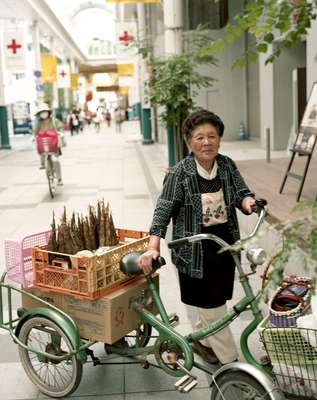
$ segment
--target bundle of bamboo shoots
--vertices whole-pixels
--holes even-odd
[[[71,254],[75,254],[80,251],[85,250],[94,251],[101,247],[117,245],[119,241],[115,229],[109,203],[105,204],[104,199],[98,201],[96,207],[89,205],[88,210],[88,216],[77,215],[73,212],[70,222],[68,219],[65,206],[59,225],[56,227],[55,216],[54,212],[51,227],[52,229],[48,244],[49,251]]]

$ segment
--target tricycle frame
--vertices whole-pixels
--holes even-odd
[[[152,300],[158,311],[159,317],[152,314],[146,307],[141,299],[134,300],[131,307],[138,313],[141,325],[146,323],[158,330],[158,336],[153,346],[141,348],[137,346],[133,348],[121,349],[116,346],[108,346],[111,352],[130,357],[144,357],[153,353],[160,368],[170,375],[177,377],[187,375],[194,378],[190,371],[194,366],[212,374],[209,370],[194,361],[191,343],[215,333],[228,325],[244,311],[251,310],[254,318],[250,324],[245,328],[241,336],[240,343],[243,355],[256,376],[261,368],[267,377],[271,371],[271,366],[262,366],[253,356],[248,347],[248,338],[263,318],[258,305],[260,294],[254,295],[253,291],[249,282],[248,274],[244,272],[238,256],[233,254],[239,274],[239,278],[245,293],[244,297],[225,313],[225,315],[214,322],[185,336],[173,329],[168,315],[151,276],[145,276],[152,296]],[[83,363],[87,362],[87,354],[92,351],[85,351],[96,342],[80,338],[76,324],[71,317],[51,304],[24,290],[12,286],[4,282],[5,273],[0,280],[0,327],[9,331],[10,335],[17,344],[27,350],[36,353],[38,357],[45,357],[58,363],[75,355],[76,359]],[[60,356],[30,348],[19,340],[19,331],[27,320],[37,316],[42,316],[51,320],[60,326],[71,342],[73,350]],[[26,295],[42,303],[44,307],[37,308],[26,311],[20,318],[13,318],[12,307],[12,294],[13,290]],[[3,303],[3,289],[7,289],[8,310],[8,321],[4,322]],[[271,399],[283,398],[273,394],[277,387],[265,380],[265,385]],[[223,247],[228,245],[223,241],[209,234],[211,240],[215,240]],[[167,360],[162,357],[164,349],[168,354]],[[170,353],[174,353],[174,357],[170,358]],[[263,210],[262,220],[265,214]]]

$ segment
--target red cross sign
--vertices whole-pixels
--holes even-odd
[[[62,70],[59,75],[63,76],[61,77],[63,78],[68,74],[63,70]]]
[[[123,35],[121,36],[119,36],[119,41],[123,42],[125,46],[128,46],[129,42],[130,41],[134,40],[134,36],[130,35],[129,35],[128,31],[124,31]]]
[[[12,50],[12,54],[16,54],[17,53],[17,49],[22,48],[22,46],[16,42],[16,39],[12,39],[11,44],[7,45],[7,48]]]

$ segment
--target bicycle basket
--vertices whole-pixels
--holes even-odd
[[[41,154],[45,152],[49,152],[56,153],[58,149],[58,133],[54,130],[47,130],[45,131],[39,130],[36,135],[36,140],[37,150],[39,154]]]
[[[261,340],[272,363],[274,373],[277,385],[286,393],[298,396],[303,396],[310,399],[315,399],[317,394],[317,350],[311,344],[312,335],[315,341],[317,340],[317,329],[295,328],[277,328],[268,326],[269,318],[268,316],[258,325],[258,330],[260,334]]]
[[[298,317],[305,314],[310,308],[310,302],[312,291],[311,278],[307,277],[299,277],[291,276],[284,279],[282,286],[277,289],[272,298],[269,304],[269,325],[273,327],[291,327],[296,326],[296,321]]]

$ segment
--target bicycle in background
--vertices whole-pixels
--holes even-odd
[[[37,150],[40,155],[41,159],[41,163],[45,169],[49,187],[50,197],[53,199],[56,191],[57,185],[62,185],[61,170],[61,166],[58,157],[60,152],[58,142],[59,144],[59,135],[57,131],[53,130],[40,130],[36,136],[36,140]]]

